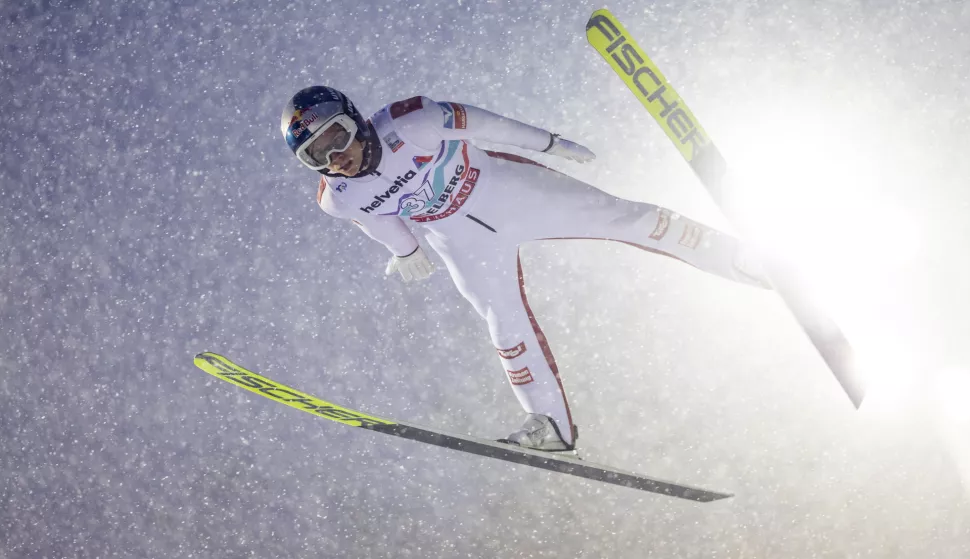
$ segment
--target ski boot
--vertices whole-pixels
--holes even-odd
[[[505,438],[498,441],[504,443],[542,451],[569,453],[576,457],[575,442],[578,437],[578,429],[573,425],[573,444],[566,443],[555,421],[549,417],[541,414],[529,413],[522,427]]]

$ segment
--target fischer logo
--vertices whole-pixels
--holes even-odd
[[[365,213],[369,213],[373,210],[378,208],[386,201],[390,199],[392,195],[400,191],[411,179],[417,175],[416,171],[411,170],[402,176],[399,175],[389,188],[383,194],[375,195],[373,200],[369,205],[358,208]]]
[[[630,43],[608,17],[597,15],[587,23],[587,29],[596,28],[611,43],[605,48],[620,69],[630,77],[643,97],[650,103],[659,103],[662,108],[659,116],[665,120],[667,126],[678,138],[681,144],[689,143],[693,146],[692,157],[698,153],[699,149],[710,142],[697,127],[690,116],[680,105],[679,96],[665,85],[656,73],[647,66],[634,45]],[[647,77],[652,84],[643,83]],[[665,95],[674,98],[668,100]],[[650,91],[651,86],[657,88]]]
[[[508,370],[506,371],[509,377],[511,384],[516,385],[524,385],[533,382],[534,380],[527,366],[525,368],[515,371]]]
[[[219,361],[206,356],[205,360],[219,370],[219,376],[232,383],[258,392],[277,401],[291,405],[298,406],[302,409],[332,419],[342,422],[356,422],[358,427],[370,427],[390,423],[368,417],[348,409],[340,408],[328,403],[294,391],[269,379],[250,373],[245,373],[231,369]]]
[[[520,342],[519,344],[512,348],[508,349],[497,349],[500,356],[505,359],[513,359],[525,353],[526,347],[524,342]]]

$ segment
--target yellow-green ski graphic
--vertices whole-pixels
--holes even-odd
[[[382,419],[328,402],[282,384],[249,370],[218,354],[206,352],[196,355],[194,362],[199,368],[216,377],[273,400],[306,412],[347,425],[464,452],[616,485],[698,502],[708,502],[731,497],[726,493],[716,492],[652,478],[603,465],[587,462],[573,457],[552,454],[474,437],[449,433],[436,429]]]
[[[202,370],[231,383],[271,399],[306,412],[351,426],[362,427],[385,424],[390,426],[393,422],[368,415],[327,402],[279,383],[239,366],[223,356],[207,352],[196,356],[194,362]]]
[[[727,165],[708,135],[682,99],[659,69],[643,51],[617,19],[606,8],[594,12],[586,24],[586,33],[588,41],[610,65],[661,127],[718,202],[721,197],[720,184]]]

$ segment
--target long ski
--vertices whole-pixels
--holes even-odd
[[[605,8],[592,13],[586,25],[587,40],[609,64],[661,127],[688,163],[724,214],[740,229],[745,225],[726,202],[727,164],[716,146],[682,99],[659,70],[615,17]],[[817,303],[809,298],[807,290],[802,287],[796,274],[780,260],[768,256],[764,264],[773,287],[786,304],[837,379],[857,409],[865,396],[863,377],[858,368],[851,345],[839,327]]]
[[[708,502],[727,498],[733,495],[683,485],[580,460],[576,458],[541,452],[474,437],[449,433],[436,429],[381,418],[331,403],[279,383],[242,367],[223,356],[209,352],[197,354],[194,361],[195,365],[209,374],[258,394],[308,413],[347,425],[464,452],[626,487],[693,501]]]

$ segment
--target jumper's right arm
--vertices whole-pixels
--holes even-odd
[[[349,215],[335,204],[333,198],[326,193],[327,183],[325,178],[321,178],[317,200],[318,204],[323,211],[332,216],[344,219],[349,219],[363,231],[366,235],[382,244],[395,256],[405,256],[413,253],[419,245],[417,240],[399,216],[395,215],[371,215],[367,214]]]
[[[332,197],[328,196],[325,191],[327,184],[326,179],[322,177],[318,194],[318,205],[327,213],[335,217],[349,219],[368,236],[384,245],[392,254],[385,271],[386,276],[398,271],[404,281],[421,280],[428,278],[434,270],[434,265],[427,257],[414,236],[401,218],[396,215],[381,215],[359,214],[348,216],[336,206]]]
[[[596,158],[592,151],[577,143],[563,139],[558,135],[516,120],[470,105],[451,102],[438,103],[443,112],[446,124],[441,135],[450,140],[452,136],[463,139],[479,140],[515,146],[551,154],[580,162],[586,162]],[[451,113],[464,115],[466,121],[464,130],[449,129],[447,125]]]
[[[392,118],[396,114],[408,119],[407,128],[412,138],[425,147],[432,147],[442,140],[477,140],[514,146],[555,155],[582,162],[590,161],[596,156],[586,148],[543,129],[470,105],[452,102],[436,102],[426,97],[416,97],[390,105]]]

